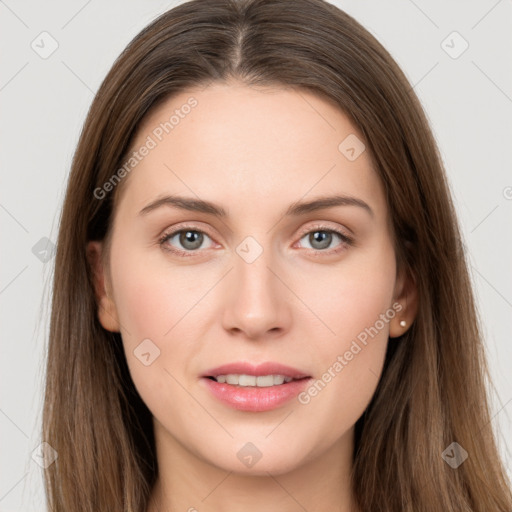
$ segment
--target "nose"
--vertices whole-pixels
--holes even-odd
[[[223,327],[231,333],[254,340],[281,336],[290,329],[291,317],[290,305],[293,295],[287,287],[274,257],[272,258],[270,250],[265,249],[254,261],[247,259],[234,253],[234,267],[226,284],[227,289],[223,312]]]

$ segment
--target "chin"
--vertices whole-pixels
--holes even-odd
[[[303,448],[300,454],[289,452],[285,452],[281,453],[270,446],[258,450],[252,443],[248,442],[241,447],[234,450],[229,449],[216,457],[209,454],[206,461],[220,469],[241,475],[254,476],[268,476],[268,473],[275,475],[285,474],[294,470],[301,466],[304,462],[302,455],[304,452]]]

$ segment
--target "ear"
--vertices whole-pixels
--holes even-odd
[[[395,286],[394,303],[400,304],[401,308],[396,308],[397,312],[395,316],[390,322],[390,326],[389,337],[394,338],[403,335],[410,327],[416,317],[418,308],[418,294],[416,281],[413,275],[405,271],[399,273]]]
[[[102,326],[107,330],[113,332],[119,332],[119,322],[117,312],[114,301],[111,297],[110,286],[105,271],[101,256],[102,256],[103,242],[92,241],[87,244],[86,254],[92,272],[95,294],[98,307],[98,318]]]

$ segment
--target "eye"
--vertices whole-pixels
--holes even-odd
[[[201,249],[206,238],[211,238],[204,232],[200,230],[191,228],[186,228],[184,229],[176,230],[169,233],[165,233],[159,240],[160,245],[166,250],[186,256],[193,255],[188,253],[198,252],[198,249]],[[174,246],[179,243],[178,247]]]
[[[329,253],[336,253],[353,244],[353,240],[345,234],[343,232],[322,226],[318,226],[314,229],[309,231],[299,240],[305,239],[310,246],[305,248],[318,252]],[[337,238],[341,242],[333,250],[327,250]]]
[[[159,241],[160,246],[165,250],[176,254],[180,256],[195,256],[200,250],[210,248],[204,245],[207,238],[214,242],[209,235],[203,231],[192,227],[184,227],[163,234]],[[340,231],[322,226],[317,226],[304,233],[298,241],[305,239],[310,246],[305,248],[317,254],[326,254],[337,253],[354,244],[352,238]],[[337,239],[339,244],[333,248],[329,249]]]

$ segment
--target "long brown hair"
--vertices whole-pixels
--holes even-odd
[[[233,78],[250,86],[281,86],[307,90],[335,103],[361,131],[386,192],[399,266],[415,277],[420,305],[415,322],[405,335],[389,342],[383,374],[370,405],[356,424],[352,485],[358,505],[363,512],[432,511],[512,511],[512,496],[497,448],[489,413],[489,379],[477,315],[460,234],[440,155],[420,103],[401,70],[381,44],[353,18],[324,0],[193,0],[167,11],[143,30],[120,55],[95,96],[75,153],[61,217],[56,256],[43,418],[43,437],[58,453],[58,459],[44,471],[49,510],[56,512],[144,512],[158,472],[150,412],[137,393],[128,370],[119,334],[106,331],[99,324],[93,282],[85,253],[88,240],[105,240],[111,231],[114,193],[98,199],[94,192],[111,178],[121,165],[141,122],[149,111],[171,95],[193,87]],[[455,469],[445,462],[441,453],[455,441],[468,453],[468,458]]]

